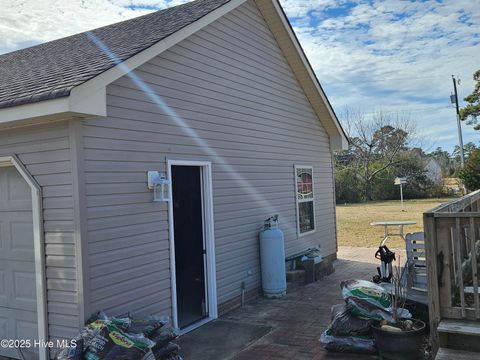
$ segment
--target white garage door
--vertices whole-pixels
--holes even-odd
[[[38,339],[36,302],[36,290],[34,252],[31,189],[13,165],[7,167],[0,167],[0,339]],[[16,358],[22,358],[17,349],[10,349],[0,348],[0,355]],[[34,358],[27,350],[24,358]]]

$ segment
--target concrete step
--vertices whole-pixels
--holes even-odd
[[[435,360],[479,360],[480,358],[480,353],[478,352],[472,352],[460,350],[456,350],[444,348],[440,348],[437,353]]]
[[[437,329],[439,333],[452,334],[464,335],[473,336],[480,336],[480,321],[456,320],[448,319],[444,319],[440,321]]]

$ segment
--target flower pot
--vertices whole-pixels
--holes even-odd
[[[422,320],[412,320],[414,323],[414,329],[408,331],[394,332],[383,330],[378,326],[372,326],[372,328],[377,348],[382,359],[389,360],[407,360],[422,359],[424,358],[423,347],[425,324]]]

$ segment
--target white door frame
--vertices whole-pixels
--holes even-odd
[[[212,163],[208,161],[167,160],[167,178],[172,181],[172,166],[195,166],[201,168],[202,180],[202,203],[204,234],[204,240],[206,248],[206,292],[207,297],[206,302],[208,306],[208,317],[182,330],[182,334],[186,333],[218,317],[216,278],[215,248],[214,227],[213,204]],[[174,327],[178,328],[178,317],[176,285],[175,250],[174,227],[173,204],[172,198],[173,194],[172,190],[174,185],[170,180],[169,192],[171,198],[169,204],[169,227],[170,249],[171,290],[172,298],[172,309],[173,323]]]
[[[42,203],[42,197],[41,188],[34,178],[32,177],[16,155],[0,157],[0,167],[10,166],[14,166],[29,186],[31,190],[33,223],[33,234],[35,263],[36,285],[37,309],[38,336],[40,341],[47,341],[48,339],[47,301],[46,292],[45,264],[44,241]],[[38,347],[40,360],[48,360],[48,349],[45,347]]]

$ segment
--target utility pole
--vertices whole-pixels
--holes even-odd
[[[451,99],[453,104],[453,100],[455,100],[454,101],[456,105],[457,123],[458,131],[459,143],[460,151],[461,163],[462,169],[464,166],[465,161],[464,156],[464,149],[462,132],[460,114],[460,113],[457,88],[457,80],[456,80],[454,75],[452,75],[452,77],[454,88],[454,99]]]

